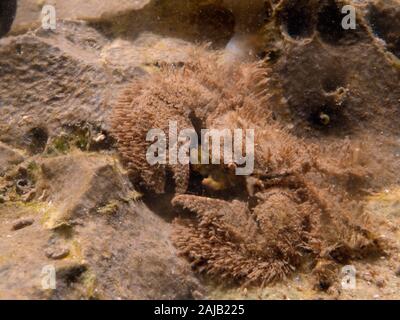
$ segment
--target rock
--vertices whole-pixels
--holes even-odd
[[[57,43],[57,39],[65,39],[68,33],[66,25],[60,25],[57,34],[44,34],[40,36],[29,34],[20,37],[3,39],[0,51],[2,72],[0,76],[1,80],[0,89],[1,97],[0,120],[0,136],[3,141],[11,141],[16,144],[26,147],[31,154],[39,153],[43,151],[49,137],[53,132],[64,125],[86,120],[99,123],[103,120],[107,113],[105,104],[106,98],[111,93],[106,89],[111,79],[106,74],[95,48],[101,46],[105,40],[91,29],[83,29],[83,24],[72,24],[68,29],[76,32],[91,40],[92,49],[87,48],[86,59],[81,59],[75,52],[83,49],[81,43],[71,43],[61,48]],[[6,88],[5,83],[17,83],[15,90],[11,91]],[[91,82],[97,84],[89,88],[86,84]],[[80,74],[79,79],[74,79],[73,74]]]
[[[267,40],[264,51],[270,62],[271,71],[268,91],[272,93],[271,100],[276,117],[283,123],[294,128],[289,131],[310,142],[314,141],[325,142],[328,146],[349,138],[354,149],[359,148],[359,152],[380,175],[371,181],[366,174],[359,176],[366,178],[366,186],[379,188],[396,180],[391,173],[400,171],[400,162],[393,158],[398,149],[397,138],[400,132],[398,124],[400,117],[400,88],[398,84],[400,80],[400,60],[392,51],[396,51],[395,39],[399,25],[399,0],[365,1],[363,5],[352,1],[357,13],[356,30],[344,30],[341,25],[342,17],[342,1],[328,0],[326,1],[280,1],[278,10],[266,27],[266,36]],[[379,32],[376,28],[375,20],[379,20],[380,26],[386,32]],[[382,171],[382,162],[387,162],[391,169]],[[334,158],[337,153],[326,150],[326,154]],[[386,38],[390,38],[392,45],[386,45]],[[371,14],[380,17],[371,20]],[[352,77],[356,71],[358,77]]]
[[[281,17],[280,34],[283,42],[272,42],[275,47],[269,49],[279,51],[279,57],[272,67],[272,76],[281,89],[284,97],[277,98],[276,112],[283,118],[288,117],[293,121],[298,134],[323,136],[327,133],[339,137],[349,134],[355,136],[366,128],[380,132],[385,128],[385,134],[399,134],[399,129],[394,120],[399,118],[399,108],[400,90],[397,84],[400,77],[397,58],[385,53],[386,48],[379,40],[379,32],[373,32],[374,24],[369,18],[369,14],[385,6],[386,0],[360,7],[355,5],[357,13],[357,28],[353,30],[344,30],[341,26],[340,2],[331,0],[306,3],[302,0],[295,4],[290,1],[282,1],[283,9],[278,13]],[[387,14],[381,13],[382,20],[387,18],[387,24],[398,25],[394,14]],[[358,74],[357,80],[351,77],[352,70],[357,70]],[[304,16],[304,23],[297,25],[297,21],[302,21],[300,16]],[[393,11],[400,11],[394,8],[396,1],[392,1]],[[369,82],[371,78],[377,79],[373,83]],[[327,115],[331,120],[325,123]],[[288,11],[294,14],[287,15]]]
[[[198,43],[204,43],[211,42],[212,47],[221,48],[229,45],[231,52],[240,55],[248,56],[249,51],[255,51],[252,46],[246,44],[257,42],[258,37],[257,32],[271,13],[271,7],[269,1],[259,0],[252,0],[251,5],[247,1],[239,0],[210,0],[206,1],[188,0],[184,2],[180,0],[163,0],[159,1],[150,1],[148,5],[139,10],[125,12],[96,21],[95,26],[107,34],[116,38],[120,37],[131,40],[136,39],[144,30],[161,35],[165,38],[178,38]],[[166,54],[172,53],[166,50]]]
[[[0,2],[0,38],[9,32],[10,29],[16,13],[17,1],[15,0],[4,0]]]
[[[142,34],[135,43],[119,40],[111,41],[95,29],[82,22],[60,22],[56,31],[50,32],[39,29],[32,33],[0,40],[0,67],[2,71],[0,75],[0,141],[23,148],[30,154],[42,153],[51,139],[74,126],[89,123],[94,127],[107,131],[109,127],[109,113],[121,90],[128,82],[145,73],[146,67],[164,61],[168,63],[185,60],[190,46],[186,41],[164,38],[148,33]],[[9,90],[9,83],[15,83],[14,90]],[[167,45],[173,52],[167,54],[165,50]]]
[[[30,218],[23,218],[13,223],[12,230],[14,230],[14,231],[22,229],[33,224],[34,223],[34,219]]]
[[[195,278],[186,262],[178,256],[170,240],[171,225],[151,211],[143,203],[134,201],[130,196],[134,189],[113,156],[76,152],[70,155],[38,159],[42,174],[37,181],[38,194],[43,190],[48,190],[42,202],[34,202],[25,207],[0,207],[0,234],[6,234],[4,220],[14,215],[22,216],[31,215],[33,210],[39,222],[22,232],[13,234],[13,238],[1,237],[0,242],[2,280],[0,284],[0,297],[14,298],[55,299],[114,299],[118,296],[122,299],[185,299],[199,297],[204,290]],[[43,275],[54,267],[56,274],[56,290],[44,290],[41,285]],[[114,200],[118,202],[118,209],[112,214],[101,214],[96,210],[105,206]]]
[[[66,257],[69,255],[70,251],[68,248],[64,247],[50,247],[45,250],[45,255],[50,259],[56,260],[65,258]]]
[[[380,288],[381,288],[385,287],[386,283],[384,279],[383,278],[379,278],[375,280],[377,281],[375,282],[377,287]]]
[[[398,277],[400,277],[400,267],[398,267],[395,272],[395,275]]]
[[[0,175],[4,174],[6,171],[14,165],[21,163],[24,159],[24,157],[23,153],[10,147],[5,144],[0,142]]]
[[[72,0],[67,2],[60,0],[42,1],[44,0],[18,0],[18,9],[16,19],[13,25],[12,32],[15,33],[20,33],[25,31],[30,28],[39,26],[41,22],[41,12],[44,5],[51,5],[55,6],[57,19],[97,20],[101,19],[105,16],[114,15],[121,12],[140,9],[146,5],[150,0],[123,0],[116,2],[112,2],[105,0],[88,0],[83,3],[78,0]]]

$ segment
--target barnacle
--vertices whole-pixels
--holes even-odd
[[[320,120],[322,124],[327,125],[330,123],[330,119],[329,115],[323,112],[321,112],[319,118],[320,116]]]

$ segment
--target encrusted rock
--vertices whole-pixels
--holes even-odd
[[[40,29],[20,36],[1,39],[0,52],[0,140],[10,145],[24,147],[31,155],[43,152],[48,142],[54,137],[71,127],[89,123],[93,126],[107,130],[109,125],[110,106],[117,100],[119,90],[123,88],[126,82],[145,73],[146,64],[150,64],[165,60],[180,61],[186,48],[181,49],[176,55],[165,55],[161,49],[152,51],[152,57],[147,57],[142,55],[141,43],[156,43],[161,41],[159,37],[148,34],[138,40],[138,45],[117,40],[110,43],[105,36],[82,22],[60,22],[55,32],[50,32]],[[169,40],[163,39],[164,42],[169,42],[171,47],[181,46],[182,41]],[[13,90],[9,89],[9,83],[15,83]]]
[[[45,159],[42,164],[42,174],[38,179],[38,189],[48,191],[41,201],[32,202],[28,206],[12,204],[0,208],[0,234],[6,234],[5,221],[14,215],[22,216],[21,220],[14,226],[18,229],[34,221],[23,217],[34,212],[37,222],[22,232],[12,233],[12,238],[3,237],[0,242],[0,249],[3,257],[0,261],[0,267],[3,271],[0,289],[1,297],[74,299],[81,298],[99,298],[112,299],[119,297],[126,299],[166,299],[193,298],[192,292],[203,290],[184,261],[178,257],[170,239],[171,226],[151,211],[142,202],[137,202],[130,197],[132,186],[112,157],[80,153]],[[41,287],[41,270],[48,270],[49,265],[54,267],[57,275],[57,290],[47,291]],[[105,206],[114,200],[119,202],[118,210],[112,215],[98,213],[97,209]]]
[[[24,155],[20,151],[13,149],[5,144],[0,142],[0,175],[2,175],[10,168],[14,165],[21,163],[24,159]]]
[[[67,257],[70,252],[70,250],[66,247],[50,247],[45,250],[45,255],[50,259],[59,260],[57,259],[62,259],[66,257]]]
[[[19,230],[31,225],[34,223],[34,219],[30,218],[23,218],[13,223],[12,230]]]

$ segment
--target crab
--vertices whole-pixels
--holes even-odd
[[[324,159],[324,153],[318,145],[312,145],[288,133],[284,126],[275,121],[269,108],[268,81],[268,68],[262,63],[246,63],[230,65],[219,54],[202,47],[193,52],[191,58],[181,66],[163,66],[160,71],[135,82],[125,90],[114,110],[112,123],[121,157],[131,174],[150,192],[166,193],[166,177],[170,171],[175,187],[172,204],[177,212],[190,212],[192,215],[175,218],[173,240],[180,253],[189,260],[195,270],[220,280],[237,282],[242,284],[263,285],[282,279],[306,266],[314,273],[321,287],[326,288],[335,280],[335,268],[349,260],[363,257],[374,251],[383,251],[384,247],[363,213],[362,206],[355,206],[345,189],[346,181],[366,175],[357,163]],[[165,128],[171,119],[177,122],[181,128],[244,129],[255,129],[255,146],[254,150],[255,170],[250,176],[236,177],[231,169],[236,163],[216,165],[170,165],[152,167],[146,162],[145,153],[148,146],[145,142],[146,132],[153,128]],[[209,189],[206,193],[190,190],[190,179],[195,174],[200,175],[202,187],[195,190]],[[353,158],[342,146],[340,150],[349,160]]]

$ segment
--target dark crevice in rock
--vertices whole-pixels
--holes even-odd
[[[221,6],[211,4],[200,7],[198,12],[195,16],[194,21],[198,29],[200,36],[200,40],[209,40],[211,35],[215,35],[214,40],[216,42],[221,42],[226,43],[234,35],[235,27],[235,17],[231,11]]]
[[[48,139],[48,133],[46,129],[41,127],[35,127],[37,128],[33,128],[27,132],[23,140],[23,143],[27,148],[30,154],[38,154],[42,153],[45,149]]]
[[[17,4],[16,0],[1,0],[0,3],[0,37],[4,36],[5,35],[9,32],[14,19],[16,14]]]
[[[355,30],[351,29],[345,30],[342,25],[343,18],[346,16],[340,11],[343,6],[340,3],[333,0],[324,1],[318,13],[317,30],[320,36],[323,41],[332,45],[345,45],[352,44],[358,41],[360,37],[359,29],[361,29],[361,25],[357,23]]]
[[[296,2],[291,1],[287,1],[284,6],[281,10],[279,15],[284,32],[291,37],[295,39],[299,39],[304,38],[311,37],[314,31],[314,16],[313,12],[315,7],[308,1],[301,0]]]
[[[343,87],[345,83],[344,74],[337,73],[335,74],[330,74],[329,77],[328,77],[322,81],[322,88],[325,92],[329,93],[330,92],[335,92],[338,88]]]
[[[142,199],[143,201],[149,209],[163,219],[168,222],[172,222],[172,221],[176,216],[175,211],[171,204],[171,200],[175,195],[175,193],[155,194],[147,192],[149,193],[145,193]]]
[[[378,37],[385,41],[388,50],[399,58],[400,58],[400,10],[393,10],[392,8],[382,9],[378,8],[377,6],[371,5],[369,9],[369,13],[367,17],[373,32]]]
[[[59,278],[64,279],[65,279],[66,283],[70,283],[77,282],[81,276],[86,270],[87,272],[87,267],[84,265],[76,265],[60,270],[58,273]]]
[[[340,131],[346,127],[346,123],[342,108],[328,102],[325,104],[320,106],[316,106],[310,109],[310,113],[308,119],[310,124],[315,128],[326,133],[339,130]]]

